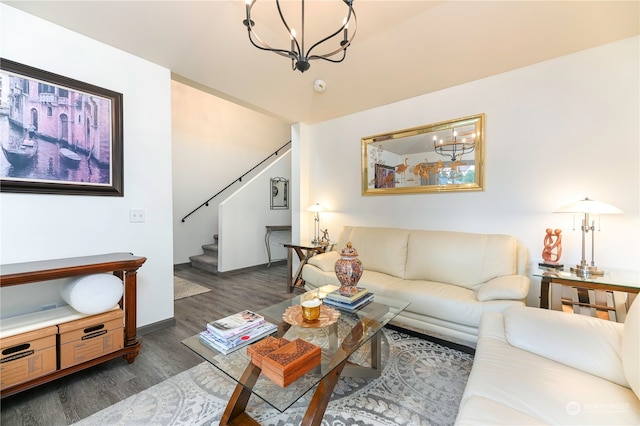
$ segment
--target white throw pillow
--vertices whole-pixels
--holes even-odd
[[[624,374],[632,390],[640,399],[640,302],[638,297],[629,309],[625,320],[622,338],[622,359]]]
[[[106,273],[83,276],[74,280],[60,290],[61,298],[77,311],[89,315],[93,315],[108,311],[118,303],[123,294],[123,284],[121,280],[114,275]]]

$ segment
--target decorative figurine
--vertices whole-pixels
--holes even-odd
[[[328,233],[328,229],[324,229],[326,230],[321,230],[322,234],[323,234],[321,239],[320,240],[319,244],[322,246],[328,246],[330,242],[329,236]]]
[[[559,229],[552,230],[551,228],[547,228],[545,237],[544,238],[544,247],[542,252],[542,256],[544,263],[539,264],[543,266],[561,268],[563,265],[558,264],[562,253],[562,241],[561,230]]]

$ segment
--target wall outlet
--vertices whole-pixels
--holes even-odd
[[[57,308],[57,304],[53,303],[55,304],[42,305],[41,310],[44,311],[53,309]]]
[[[143,209],[130,209],[129,214],[129,221],[132,223],[138,223],[145,222],[146,218],[145,210]]]

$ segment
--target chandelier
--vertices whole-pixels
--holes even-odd
[[[309,61],[319,59],[336,63],[342,62],[346,56],[346,51],[356,34],[357,24],[356,14],[353,8],[353,0],[336,0],[343,2],[348,9],[342,24],[336,31],[314,43],[306,51],[305,34],[305,0],[301,0],[301,21],[300,34],[286,22],[279,0],[275,0],[279,16],[289,36],[291,42],[289,50],[281,48],[274,48],[262,40],[256,33],[254,28],[256,24],[251,18],[251,11],[257,0],[245,0],[246,6],[246,18],[243,22],[247,29],[250,42],[258,49],[269,51],[292,59],[292,70],[298,70],[303,73],[311,67]],[[321,47],[326,41],[329,50],[334,49],[328,53],[320,54],[311,54],[315,49]],[[350,31],[350,23],[354,22]],[[333,56],[341,54],[337,59]],[[335,43],[332,47],[331,42]]]
[[[446,141],[442,139],[438,140],[436,135],[433,136],[433,143],[435,152],[440,155],[450,157],[452,161],[456,161],[458,157],[462,157],[462,155],[474,151],[476,134],[475,132],[469,134],[461,135],[462,139],[458,140],[458,134],[456,130],[452,128],[452,136],[451,140]]]

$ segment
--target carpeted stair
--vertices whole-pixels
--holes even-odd
[[[189,258],[191,262],[191,266],[198,269],[211,273],[215,274],[219,271],[217,270],[218,262],[218,237],[217,233],[214,237],[214,243],[212,244],[203,245],[202,247],[204,254],[193,256]]]

